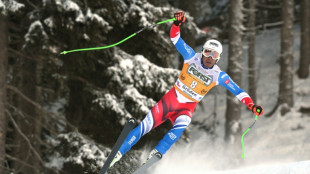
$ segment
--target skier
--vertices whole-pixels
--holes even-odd
[[[112,166],[141,139],[140,138],[164,122],[168,119],[172,122],[173,126],[165,135],[163,138],[151,152],[148,159],[153,155],[158,152],[163,155],[167,152],[172,145],[179,139],[182,133],[191,122],[192,115],[197,104],[208,92],[212,88],[217,85],[223,86],[231,92],[245,105],[255,114],[259,116],[263,114],[263,106],[255,105],[249,95],[245,92],[223,71],[216,65],[220,58],[222,51],[222,46],[220,42],[212,39],[205,42],[201,52],[197,53],[189,46],[186,44],[180,36],[180,26],[187,20],[183,12],[178,12],[173,15],[176,19],[172,25],[170,32],[170,36],[173,43],[178,51],[184,58],[184,64],[181,72],[175,84],[149,112],[141,123],[136,128],[131,131],[117,153],[110,166]]]

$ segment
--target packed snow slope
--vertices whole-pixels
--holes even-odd
[[[215,132],[215,136],[211,136],[195,126],[191,126],[191,138],[190,143],[180,141],[176,144],[164,155],[162,160],[150,169],[148,173],[155,174],[170,174],[172,173],[185,174],[191,173],[196,174],[304,174],[310,174],[310,114],[300,112],[300,108],[305,107],[310,109],[310,79],[300,80],[295,74],[294,79],[294,100],[295,104],[291,111],[282,117],[278,110],[270,117],[263,116],[258,119],[256,124],[244,138],[245,146],[245,158],[241,158],[242,150],[240,143],[240,148],[233,149],[224,142],[225,106],[226,89],[218,88],[205,98],[203,103],[204,111],[197,112],[193,117],[193,121],[198,121],[206,124],[213,120],[212,112],[216,112],[217,115],[214,121],[218,122]],[[280,56],[280,29],[273,29],[273,30],[262,32],[256,37],[256,55],[258,67],[258,77],[257,86],[258,100],[257,104],[263,105],[266,114],[273,109],[277,101],[279,78],[279,67],[278,60]],[[300,39],[300,28],[295,27],[294,54],[295,65],[294,70],[298,69]],[[254,120],[254,115],[244,108],[241,120],[244,132],[251,125]],[[227,64],[228,49],[225,45],[223,56],[219,65],[224,71]],[[240,86],[247,91],[247,79],[246,72],[246,68],[244,70],[243,82]],[[141,159],[142,162],[149,152],[148,149]],[[239,64],[246,67],[247,62],[245,61]],[[245,46],[245,59],[247,49]],[[216,99],[216,105],[214,105],[214,99]]]

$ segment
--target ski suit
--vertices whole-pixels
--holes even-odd
[[[123,155],[130,150],[132,146],[138,142],[141,137],[168,119],[172,122],[173,126],[165,135],[155,148],[159,152],[163,154],[179,139],[182,133],[190,123],[196,105],[214,86],[219,85],[223,86],[236,96],[239,100],[247,106],[254,103],[253,102],[249,95],[245,92],[236,84],[233,81],[228,74],[223,71],[216,65],[211,68],[206,68],[202,62],[202,53],[197,53],[189,46],[188,46],[180,36],[180,27],[173,24],[170,31],[170,37],[177,50],[184,57],[184,64],[181,72],[175,84],[149,112],[141,123],[134,129],[130,133],[122,145],[120,151]]]

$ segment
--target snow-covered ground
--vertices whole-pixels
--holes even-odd
[[[300,80],[295,74],[294,81],[294,94],[295,106],[291,111],[284,116],[280,116],[278,110],[273,116],[269,118],[263,116],[258,119],[256,124],[244,138],[245,146],[245,158],[241,158],[242,151],[241,144],[239,149],[232,149],[223,142],[224,134],[225,108],[223,104],[225,101],[226,90],[219,88],[217,91],[212,93],[204,99],[205,113],[199,112],[193,116],[193,121],[211,121],[213,118],[205,119],[214,109],[214,104],[212,101],[216,92],[217,98],[217,106],[216,111],[219,124],[216,129],[216,136],[215,138],[208,135],[201,130],[191,127],[191,143],[179,142],[171,148],[159,163],[148,171],[152,174],[168,174],[172,173],[185,174],[191,173],[196,174],[298,174],[310,174],[310,115],[298,111],[302,107],[310,107],[310,79]],[[266,114],[272,110],[275,105],[277,100],[279,79],[279,65],[277,62],[280,55],[280,29],[273,29],[273,30],[262,32],[256,38],[256,51],[257,63],[261,65],[258,74],[259,79],[257,84],[258,96],[258,104],[263,105]],[[294,57],[295,63],[295,71],[298,67],[300,36],[300,29],[295,26],[295,39],[294,43],[295,47]],[[254,115],[244,109],[242,116],[243,131],[253,123],[254,119]],[[226,52],[221,60],[220,66],[225,70],[227,57],[227,46],[225,46]],[[240,86],[247,91],[247,81],[245,75],[243,82]]]

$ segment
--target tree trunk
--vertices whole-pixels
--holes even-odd
[[[230,76],[237,84],[241,85],[241,74],[242,72],[240,64],[242,61],[242,22],[243,18],[242,9],[243,5],[242,0],[231,0],[230,2],[229,17],[230,15],[229,34],[229,54],[228,67],[227,72]],[[225,140],[230,143],[234,144],[237,139],[234,137],[241,135],[241,127],[240,118],[241,110],[239,101],[235,98],[233,94],[227,91],[227,107],[226,112],[225,135]]]
[[[5,114],[6,109],[5,105],[6,101],[6,86],[7,66],[8,56],[7,52],[8,42],[8,36],[6,18],[1,12],[0,15],[0,65],[0,173],[5,173],[4,168],[6,153],[5,149],[6,141],[6,125],[7,127],[6,112]]]
[[[23,98],[19,98],[18,103],[18,107],[23,115],[19,115],[16,119],[17,126],[16,129],[17,129],[15,137],[15,142],[18,148],[16,149],[14,157],[22,161],[26,163],[21,163],[15,160],[13,168],[18,171],[24,174],[28,173],[39,174],[40,172],[40,149],[41,121],[41,116],[39,113],[40,108],[38,108]],[[38,93],[37,71],[36,73],[38,63],[36,61],[23,58],[22,66],[21,85],[20,89],[23,94],[30,99],[38,103],[37,97],[42,95]]]
[[[310,49],[309,51],[310,45],[310,17],[309,19],[310,13],[310,4],[309,0],[302,0],[301,5],[301,40],[300,55],[300,59],[298,73],[299,78],[304,78],[304,79],[309,77],[309,72],[310,54]]]
[[[281,46],[280,69],[280,77],[278,103],[279,107],[281,105],[285,106],[281,108],[281,115],[284,115],[293,105],[293,74],[294,70],[293,61],[293,39],[294,5],[294,0],[283,0],[282,3],[282,16],[283,22],[281,32]]]
[[[248,26],[249,30],[248,39],[249,44],[248,57],[248,66],[249,70],[248,72],[249,78],[248,76],[249,82],[249,94],[251,97],[254,103],[256,103],[256,75],[255,53],[255,11],[255,0],[249,0],[249,7],[250,11],[249,18]]]

